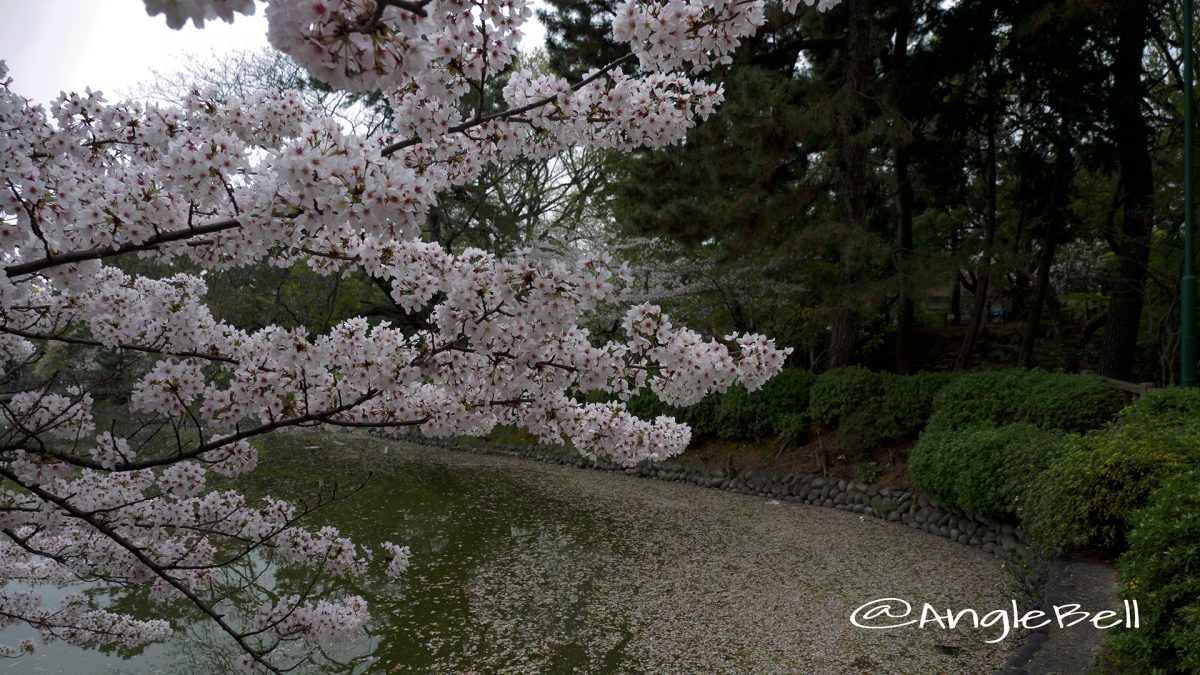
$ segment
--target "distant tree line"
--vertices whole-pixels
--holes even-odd
[[[1114,378],[1171,381],[1178,369],[1179,283],[1182,267],[1182,82],[1180,5],[1162,0],[913,0],[848,0],[826,14],[768,12],[768,23],[715,78],[724,82],[728,100],[679,147],[641,152],[609,162],[604,201],[615,228],[625,236],[658,239],[669,255],[703,261],[707,292],[682,295],[673,310],[715,331],[729,328],[765,330],[794,347],[801,364],[820,369],[864,362],[905,373],[926,365],[917,346],[940,328],[949,367],[964,368],[986,360],[1027,367],[1092,368]],[[539,16],[548,29],[547,50],[551,70],[574,76],[620,55],[604,29],[616,3],[612,0],[550,0]],[[993,314],[1008,319],[1006,348],[979,354]],[[655,246],[640,247],[649,266]]]

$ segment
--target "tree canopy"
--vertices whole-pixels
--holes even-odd
[[[611,176],[612,216],[623,232],[677,242],[695,253],[716,276],[723,265],[770,268],[790,317],[809,325],[777,333],[812,368],[858,362],[895,370],[989,363],[1098,371],[1116,378],[1172,382],[1178,370],[1181,191],[1181,53],[1178,3],[1114,0],[1107,2],[847,2],[827,13],[792,15],[767,8],[764,25],[727,63],[704,76],[723,85],[730,100],[678,146],[638,151],[617,160]],[[615,44],[599,24],[615,5],[552,0],[546,15],[551,66],[568,73],[599,64]],[[775,303],[751,308],[764,294],[743,295],[735,306],[713,291],[703,302],[727,327],[743,326],[748,315],[778,315]],[[916,342],[939,343],[935,353],[914,354]]]

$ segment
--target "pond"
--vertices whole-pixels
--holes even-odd
[[[944,608],[1006,609],[1020,593],[1000,559],[909,528],[839,511],[570,467],[429,448],[362,435],[290,436],[263,454],[263,466],[251,475],[245,491],[297,499],[335,481],[347,485],[371,478],[354,496],[313,516],[312,525],[332,524],[364,545],[390,540],[412,548],[412,567],[400,580],[355,579],[339,588],[369,598],[373,620],[359,635],[322,645],[318,661],[300,672],[995,672],[1019,648],[1020,633],[990,644],[999,628],[941,630],[933,627],[875,631],[853,627],[848,618],[853,609],[875,598],[896,597]],[[0,664],[0,670],[25,673],[234,673],[238,649],[227,639],[185,611],[167,616],[179,631],[169,642],[133,652],[85,650],[56,644],[40,647],[36,655]],[[163,610],[133,593],[115,600],[144,613]],[[257,580],[270,587],[297,582],[268,573]],[[249,578],[266,569],[261,560],[250,560],[246,572]],[[13,629],[2,636],[9,643],[26,635]]]

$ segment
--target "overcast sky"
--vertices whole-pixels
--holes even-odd
[[[233,25],[215,19],[199,31],[189,23],[180,31],[168,29],[164,16],[148,17],[141,0],[0,0],[0,59],[7,62],[14,92],[46,105],[63,90],[81,92],[88,86],[104,92],[110,101],[119,98],[150,77],[150,68],[167,71],[187,58],[230,50],[257,49],[267,46],[264,7],[260,4],[255,16],[238,15]],[[541,47],[544,31],[535,19],[522,44],[525,50]]]

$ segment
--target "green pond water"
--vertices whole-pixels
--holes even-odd
[[[883,539],[876,544],[895,554],[860,556],[839,529],[859,524],[851,514],[786,505],[714,491],[523,461],[428,449],[363,437],[296,436],[264,454],[262,465],[239,486],[249,495],[267,494],[298,501],[337,484],[342,491],[368,481],[354,495],[311,516],[310,525],[332,525],[364,546],[390,540],[412,548],[411,568],[400,580],[375,576],[322,583],[316,593],[358,594],[370,601],[372,619],[364,631],[320,645],[296,672],[661,672],[809,670],[815,662],[831,668],[897,667],[910,672],[923,672],[927,658],[945,669],[971,673],[977,661],[1001,663],[1009,645],[985,645],[964,633],[942,635],[938,644],[921,644],[927,634],[880,642],[876,633],[848,630],[844,614],[859,603],[904,591],[909,578],[888,579],[889,565],[908,566],[917,580],[950,566],[966,578],[943,590],[949,603],[1003,602],[1013,586],[994,558],[932,538],[932,552],[914,553],[910,534],[881,523],[856,535]],[[239,649],[187,607],[148,602],[139,592],[79,588],[142,616],[168,618],[178,631],[170,641],[137,650],[86,650],[60,644],[40,645],[36,655],[0,664],[9,673],[235,673]],[[291,593],[305,582],[253,558],[238,571],[259,588]],[[862,578],[847,579],[846,557],[864,557]],[[225,602],[221,609],[233,616],[256,609]],[[13,628],[0,637],[10,643],[33,633]],[[818,527],[821,532],[802,534],[798,528]]]
[[[576,560],[621,553],[621,535],[590,510],[550,494],[539,494],[532,482],[496,468],[441,463],[420,450],[394,462],[379,457],[342,463],[324,451],[344,449],[329,445],[319,449],[309,446],[290,449],[297,455],[269,454],[241,488],[248,494],[265,494],[298,500],[338,482],[343,491],[363,485],[355,494],[312,515],[309,523],[334,526],[360,544],[371,546],[388,540],[410,546],[413,564],[403,577],[332,581],[323,587],[363,596],[370,601],[372,620],[364,634],[322,645],[319,664],[307,664],[301,669],[329,672],[423,671],[457,664],[456,653],[494,653],[513,646],[496,644],[490,623],[509,618],[500,607],[481,607],[469,589],[483,566],[513,557],[517,549],[540,551],[546,568],[564,570]],[[240,653],[231,641],[188,612],[178,612],[127,593],[117,593],[118,607],[133,608],[142,617],[162,617],[187,626],[183,633],[168,643],[141,650],[84,650],[58,643],[39,647],[39,654],[5,665],[14,672],[211,672],[228,669]],[[589,665],[582,646],[569,640],[550,645],[547,665],[555,670]],[[578,619],[569,604],[551,608],[560,613],[563,632],[570,636]],[[268,572],[258,583],[263,587],[297,586]],[[268,566],[256,557],[246,574],[259,573]],[[4,636],[13,641],[34,633],[14,630]],[[621,656],[614,652],[602,661],[616,666]],[[109,598],[115,597],[91,588],[91,595]],[[569,530],[569,538],[555,535]]]

